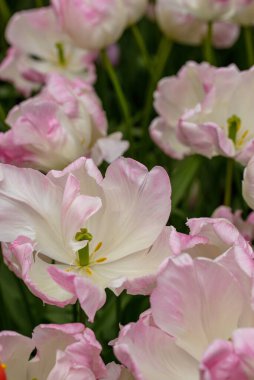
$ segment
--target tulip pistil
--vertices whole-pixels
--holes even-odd
[[[227,120],[228,126],[228,131],[229,131],[228,135],[231,140],[235,143],[236,143],[237,133],[241,127],[241,120],[238,116],[234,115]]]
[[[76,233],[75,238],[76,241],[87,241],[87,245],[79,250],[78,249],[79,264],[81,267],[89,265],[89,243],[93,238],[93,237],[86,228],[82,228],[79,232]]]
[[[57,50],[58,58],[58,62],[61,66],[65,66],[66,64],[66,60],[64,48],[63,43],[59,42],[58,41],[55,45],[55,46]]]

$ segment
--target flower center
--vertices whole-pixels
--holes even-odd
[[[65,67],[67,63],[65,55],[64,47],[63,43],[59,42],[58,41],[55,45],[57,51],[58,63],[59,65]]]
[[[83,228],[78,232],[76,233],[75,238],[76,241],[87,241],[87,245],[79,250],[78,251],[79,265],[81,266],[85,266],[89,265],[89,256],[90,258],[89,249],[89,243],[93,238],[92,234],[85,228]]]
[[[99,251],[102,246],[102,242],[99,242],[90,254],[90,244],[89,244],[93,239],[93,235],[85,228],[81,228],[81,230],[80,231],[76,233],[75,238],[76,241],[87,241],[87,245],[79,250],[77,252],[78,257],[77,261],[77,265],[81,270],[84,266],[86,271],[89,275],[92,272],[88,265],[100,264],[108,260],[106,257],[101,257],[95,260],[93,260],[93,255],[97,252]]]
[[[249,130],[245,130],[239,137],[239,132],[242,126],[241,120],[238,116],[234,115],[233,115],[227,120],[228,132],[228,136],[233,142],[237,148],[241,148],[241,147],[246,141],[246,137],[248,136],[249,132]]]

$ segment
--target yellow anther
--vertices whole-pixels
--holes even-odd
[[[87,274],[91,276],[92,274],[92,270],[88,267],[86,267],[85,270]]]
[[[96,260],[96,263],[102,263],[108,260],[106,259],[108,258],[102,257],[104,258],[100,258]]]
[[[5,369],[7,368],[6,364],[2,363],[1,362],[1,366],[4,370]]]
[[[245,139],[249,133],[249,130],[246,130],[242,135],[237,142],[237,145],[240,146],[243,144]]]
[[[99,242],[96,247],[95,246],[94,252],[97,252],[102,246],[102,242]]]

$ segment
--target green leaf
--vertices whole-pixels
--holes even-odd
[[[180,162],[171,176],[172,194],[172,208],[176,208],[181,201],[186,195],[186,193],[191,185],[197,173],[201,163],[201,157],[197,156],[191,156]]]

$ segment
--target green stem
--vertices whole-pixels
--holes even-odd
[[[128,103],[126,99],[115,71],[107,54],[105,50],[101,50],[101,56],[102,62],[106,70],[114,88],[124,119],[125,123],[125,130],[126,136],[129,140],[132,147],[132,139],[131,122],[131,118]]]
[[[4,302],[3,291],[1,285],[0,286],[0,299],[1,307],[0,320],[1,326],[0,324],[0,329],[3,330],[7,328],[6,320],[8,319],[8,315],[6,319],[5,318],[5,306]],[[2,253],[0,253],[0,269],[1,279],[2,277],[2,268],[4,264],[3,262]]]
[[[253,37],[252,35],[253,31],[252,27],[244,27],[243,29],[245,44],[246,53],[248,66],[250,67],[254,65],[254,52],[253,41]]]
[[[158,51],[156,55],[155,65],[154,65],[153,69],[154,74],[152,76],[148,87],[146,100],[144,110],[143,122],[142,127],[143,133],[143,137],[145,136],[148,126],[152,110],[153,98],[153,94],[155,90],[158,81],[161,77],[163,73],[166,64],[172,49],[172,42],[165,37],[163,37],[159,46]]]
[[[0,129],[1,131],[5,131],[9,129],[9,128],[5,121],[6,117],[6,114],[4,109],[0,103]]]
[[[44,5],[43,0],[35,0],[35,4],[37,8],[43,7]]]
[[[207,34],[204,40],[203,45],[203,54],[205,61],[206,61],[212,65],[215,65],[216,63],[214,52],[212,44],[212,28],[213,26],[211,22],[209,22],[208,25],[208,29]]]
[[[224,204],[227,206],[231,206],[232,194],[233,173],[234,171],[234,160],[230,158],[228,158],[227,161],[226,174],[225,191]]]
[[[2,17],[2,22],[5,24],[7,22],[11,15],[10,10],[5,0],[0,0],[0,13]]]
[[[133,34],[135,40],[139,48],[144,60],[146,66],[148,70],[151,74],[153,73],[152,66],[150,60],[149,54],[146,47],[142,34],[141,34],[139,29],[136,24],[134,24],[131,26],[131,30]]]
[[[75,305],[76,307],[76,312],[74,314],[75,319],[76,317],[76,322],[83,323],[85,326],[87,322],[87,320],[86,316],[80,305],[79,301],[77,301]]]
[[[121,300],[120,296],[116,297],[115,296],[116,301],[115,299],[116,313],[116,337],[119,333],[119,325],[121,322]]]

